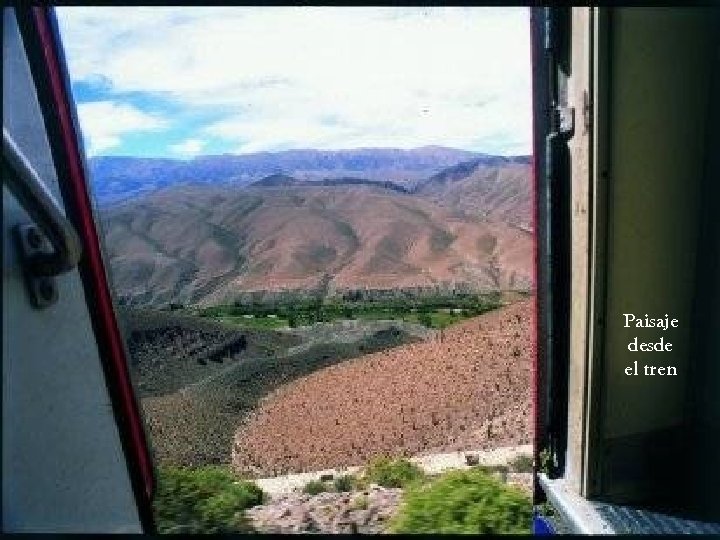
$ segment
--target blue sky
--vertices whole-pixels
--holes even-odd
[[[530,154],[531,114],[529,15],[525,8],[212,7],[58,7],[57,13],[88,155],[124,155],[192,158],[196,155],[273,151],[296,148],[411,147],[441,145],[499,154]]]

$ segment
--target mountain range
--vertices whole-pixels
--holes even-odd
[[[346,150],[293,150],[236,155],[200,156],[189,160],[116,156],[93,157],[88,161],[94,194],[100,204],[122,200],[161,188],[186,183],[248,185],[275,174],[290,175],[299,180],[323,180],[329,178],[360,178],[373,181],[390,182],[409,188],[449,167],[465,162],[478,160],[489,166],[513,163],[528,164],[530,159],[526,156],[503,157],[438,146],[427,146],[415,149],[365,148]]]
[[[206,305],[233,302],[242,291],[377,289],[434,286],[457,282],[482,290],[527,289],[531,287],[532,253],[530,159],[524,156],[502,157],[437,147],[426,147],[413,150],[369,149],[338,151],[303,150],[238,156],[211,156],[188,161],[126,158],[96,158],[90,161],[94,191],[99,203],[111,274],[119,297],[136,305],[163,305],[171,302]]]

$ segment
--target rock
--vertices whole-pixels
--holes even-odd
[[[277,519],[282,519],[291,516],[292,512],[290,508],[286,507],[285,508],[281,508],[280,512],[277,515]]]
[[[262,533],[270,533],[311,532],[327,534],[332,533],[355,533],[370,534],[383,532],[387,519],[397,510],[402,489],[386,489],[378,486],[375,491],[366,490],[346,494],[332,493],[325,493],[308,498],[295,494],[282,496],[248,510],[246,514],[256,529]],[[367,508],[358,508],[353,502],[360,497],[366,498],[368,504]]]
[[[354,513],[354,520],[357,524],[362,525],[366,525],[370,522],[371,516],[371,512],[367,510],[359,510]]]

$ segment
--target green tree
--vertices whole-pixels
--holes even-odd
[[[288,325],[292,328],[293,328],[297,327],[298,323],[296,314],[294,312],[290,312],[287,318],[288,320]]]
[[[418,319],[420,323],[429,328],[432,327],[433,322],[430,314],[426,312],[423,312],[418,314]]]

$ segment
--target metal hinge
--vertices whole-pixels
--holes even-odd
[[[575,112],[574,108],[570,107],[561,108],[556,106],[555,111],[556,116],[555,123],[555,132],[565,138],[569,138],[573,135],[575,126]]]
[[[21,257],[23,268],[27,269],[33,260],[39,257],[52,255],[54,251],[53,247],[48,239],[41,231],[39,227],[33,224],[23,224],[15,226],[15,233]],[[58,301],[58,292],[55,277],[47,275],[40,275],[25,271],[25,278],[32,305],[40,309],[45,308]]]

